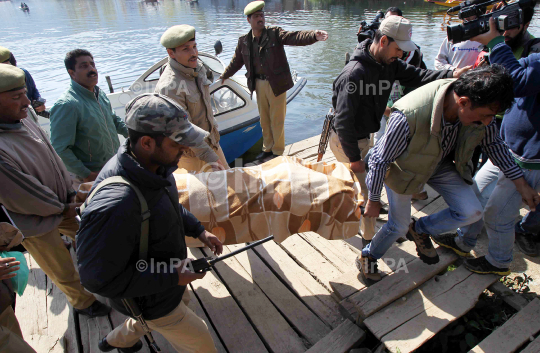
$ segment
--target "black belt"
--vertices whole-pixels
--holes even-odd
[[[257,79],[263,80],[267,80],[268,77],[265,75],[260,75],[256,74],[255,77]]]

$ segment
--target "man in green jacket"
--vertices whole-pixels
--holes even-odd
[[[472,188],[472,165],[470,161],[475,147],[480,144],[489,157],[514,184],[525,202],[533,209],[538,202],[538,193],[524,180],[523,173],[512,157],[506,144],[500,137],[494,118],[496,113],[508,109],[513,103],[513,82],[511,77],[500,65],[468,71],[457,80],[448,79],[435,81],[415,90],[394,104],[385,134],[376,144],[369,159],[369,172],[366,179],[369,195],[364,217],[377,217],[380,209],[380,195],[384,181],[390,206],[388,222],[376,233],[371,242],[363,249],[356,265],[365,277],[374,280],[380,279],[376,264],[398,237],[405,236],[416,243],[417,252],[421,260],[429,265],[440,261],[430,237],[439,239],[440,235],[475,222],[482,218],[483,210]],[[441,211],[410,222],[410,205],[411,195],[418,192],[427,183],[440,194],[449,207]]]
[[[91,53],[82,49],[76,49],[67,53],[64,62],[71,79],[70,86],[56,102],[50,111],[51,137],[51,142],[54,148],[72,175],[75,189],[77,189],[80,183],[94,181],[101,169],[110,158],[115,155],[120,145],[118,134],[128,137],[128,132],[125,124],[121,118],[115,114],[105,93],[97,86],[98,78],[98,73]]]
[[[286,91],[294,86],[286,56],[284,45],[303,46],[314,44],[318,41],[325,41],[328,37],[327,33],[321,30],[288,32],[279,27],[265,26],[264,1],[253,1],[245,7],[244,12],[251,27],[251,32],[239,38],[238,44],[231,62],[220,77],[223,81],[232,76],[245,65],[247,71],[246,75],[250,92],[256,91],[263,137],[263,152],[256,157],[262,161],[283,154],[285,146],[284,123],[286,112]]]

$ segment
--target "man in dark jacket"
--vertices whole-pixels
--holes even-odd
[[[325,41],[328,37],[327,33],[321,30],[309,31],[296,31],[292,32],[286,31],[279,27],[265,26],[265,19],[263,9],[265,5],[264,1],[253,1],[246,6],[244,12],[252,29],[249,33],[239,38],[238,44],[231,62],[220,77],[223,81],[232,76],[245,65],[247,71],[246,75],[250,92],[256,91],[263,137],[263,152],[257,156],[257,159],[262,160],[268,157],[282,155],[285,147],[284,122],[286,111],[286,91],[294,86],[284,47],[284,45],[301,46],[311,45],[318,41]]]
[[[369,198],[365,181],[365,165],[363,159],[372,145],[370,134],[376,132],[380,129],[380,124],[394,81],[399,80],[401,85],[417,87],[435,80],[445,78],[458,77],[464,70],[451,71],[447,70],[436,71],[424,70],[405,63],[400,59],[405,51],[412,51],[417,48],[411,40],[412,32],[412,25],[407,19],[397,16],[389,16],[381,24],[373,40],[367,39],[356,48],[352,58],[334,82],[332,102],[335,112],[335,118],[334,122],[335,130],[330,136],[330,147],[339,162],[350,163],[351,170],[357,175],[361,185],[361,191],[365,201]],[[365,240],[370,240],[375,232],[375,218],[363,217],[361,227],[361,233]]]
[[[206,137],[208,133],[189,122],[186,112],[170,98],[159,94],[146,94],[137,97],[126,106],[126,124],[129,130],[129,138],[114,157],[105,165],[96,180],[95,186],[109,177],[120,176],[126,178],[141,191],[148,204],[150,214],[148,248],[148,262],[139,259],[139,248],[142,218],[139,200],[133,188],[123,184],[110,184],[98,190],[83,212],[80,230],[77,236],[78,265],[82,284],[91,291],[112,299],[112,306],[128,316],[120,298],[135,298],[149,327],[163,335],[178,351],[209,352],[216,351],[206,324],[187,307],[190,297],[185,285],[205,275],[192,273],[185,268],[187,253],[185,235],[197,238],[219,255],[222,251],[222,244],[215,236],[205,230],[198,220],[178,203],[178,192],[172,172],[176,169],[181,156],[189,147],[199,145]],[[130,317],[100,341],[99,346],[103,352],[118,348],[123,352],[135,352],[143,346],[139,339],[144,333],[141,324]]]

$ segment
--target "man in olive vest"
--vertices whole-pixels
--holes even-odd
[[[380,209],[379,200],[383,183],[386,187],[390,209],[388,222],[375,235],[371,243],[365,247],[356,262],[358,268],[367,279],[380,280],[376,263],[399,237],[406,235],[408,239],[415,241],[419,258],[427,264],[435,264],[440,260],[430,238],[478,221],[483,215],[482,207],[472,188],[472,165],[470,161],[475,147],[480,144],[494,164],[499,167],[506,177],[512,180],[522,197],[532,209],[537,201],[538,193],[525,182],[522,171],[514,161],[493,120],[497,112],[507,110],[513,103],[513,82],[511,77],[500,65],[467,72],[457,80],[449,79],[436,81],[419,88],[394,104],[385,135],[377,143],[368,162],[369,170],[366,180],[370,196],[365,209],[366,217],[377,217]],[[441,195],[449,207],[437,213],[410,222],[410,205],[411,195],[418,192],[427,183]]]

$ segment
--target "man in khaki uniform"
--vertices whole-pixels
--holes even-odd
[[[220,77],[223,81],[232,76],[245,65],[247,71],[248,87],[251,92],[256,91],[263,137],[263,152],[257,156],[257,160],[267,160],[271,157],[282,155],[285,147],[284,122],[286,111],[286,91],[294,86],[283,45],[304,46],[313,44],[319,41],[325,41],[328,37],[327,33],[319,30],[311,31],[298,31],[292,32],[286,31],[279,27],[265,26],[264,1],[253,1],[246,6],[244,12],[251,27],[251,32],[239,38],[236,50],[231,62]]]
[[[162,36],[160,42],[167,50],[169,56],[168,63],[160,77],[155,92],[168,96],[180,105],[188,114],[188,118],[192,123],[210,133],[201,146],[193,147],[183,155],[178,166],[186,170],[195,172],[228,169],[229,167],[219,143],[220,137],[217,123],[214,117],[210,100],[209,86],[212,82],[208,76],[212,75],[198,59],[197,44],[195,40],[195,28],[188,25],[179,25],[169,28]]]
[[[69,252],[62,241],[60,232],[74,240],[78,227],[75,217],[75,207],[80,205],[73,202],[75,194],[72,188],[72,180],[64,164],[51,145],[46,134],[36,122],[37,118],[26,95],[25,76],[23,70],[10,65],[0,65],[0,186],[0,203],[4,205],[13,220],[24,236],[23,245],[45,273],[66,296],[77,313],[91,317],[108,315],[110,308],[96,300],[94,296],[83,288]]]

